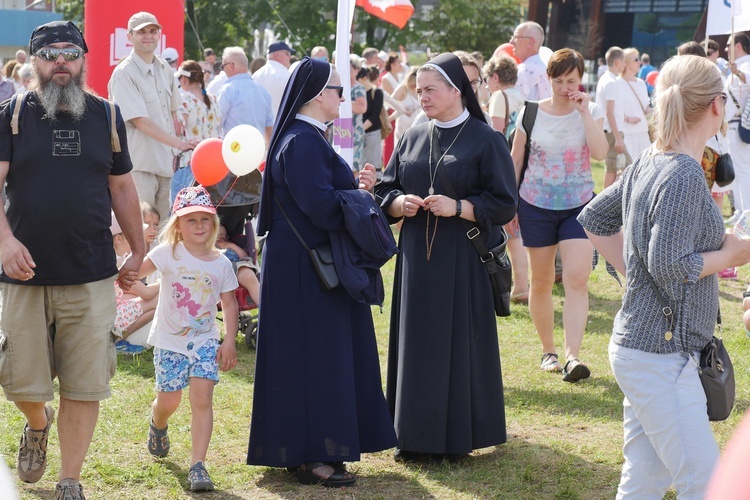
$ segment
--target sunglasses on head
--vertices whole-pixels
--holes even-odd
[[[342,98],[344,89],[343,86],[325,86],[325,89],[328,89],[337,90],[339,98]]]
[[[83,54],[83,50],[78,48],[42,48],[35,55],[41,59],[47,61],[56,61],[61,54],[65,61],[73,61],[79,59]]]

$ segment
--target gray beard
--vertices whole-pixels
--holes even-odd
[[[82,119],[86,109],[86,93],[84,89],[83,83],[84,71],[77,77],[72,77],[68,83],[63,86],[54,82],[51,77],[47,81],[42,81],[40,75],[36,75],[36,82],[35,88],[37,96],[45,112],[45,117],[54,123],[56,121],[58,112],[64,112],[70,115],[74,122],[78,122]]]

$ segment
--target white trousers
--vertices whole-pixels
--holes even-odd
[[[617,495],[617,499],[660,500],[673,484],[680,500],[702,499],[719,456],[719,450],[708,419],[705,394],[700,382],[695,361],[680,354],[655,354],[622,347],[610,342],[609,349],[610,362],[616,379],[625,396],[623,404],[624,463]]]
[[[738,123],[731,123],[727,132],[727,137],[729,144],[729,151],[732,159],[735,172],[735,180],[733,184],[733,188],[735,204],[735,208],[741,212],[750,209],[750,144],[742,142],[737,131]]]

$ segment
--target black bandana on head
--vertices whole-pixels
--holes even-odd
[[[460,91],[466,102],[466,108],[472,116],[484,122],[486,121],[480,106],[470,82],[465,72],[460,59],[452,53],[442,53],[429,61],[426,65],[431,65],[439,68],[444,76],[446,76],[451,84]]]
[[[266,168],[264,172],[258,226],[258,235],[263,235],[269,230],[271,225],[270,216],[273,199],[271,176],[271,167],[276,148],[303,105],[315,98],[323,91],[332,73],[332,68],[329,63],[306,56],[298,64],[287,83],[276,118],[266,160]]]
[[[29,43],[29,49],[30,55],[36,54],[40,49],[55,43],[71,43],[81,48],[85,54],[88,49],[82,34],[75,24],[70,21],[52,21],[36,28],[31,35]]]

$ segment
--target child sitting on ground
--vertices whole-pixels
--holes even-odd
[[[123,338],[115,344],[118,351],[133,354],[144,351],[144,346],[131,344],[126,339],[129,335],[148,323],[153,318],[157,301],[158,285],[148,286],[137,280],[126,294],[120,287],[119,283],[115,280],[116,315],[112,331],[114,335]],[[122,233],[119,223],[112,211],[110,228],[113,238],[113,245],[119,267],[131,253],[130,246]]]
[[[238,283],[247,290],[251,298],[256,305],[259,305],[260,295],[259,291],[260,285],[256,273],[257,267],[247,252],[238,245],[228,240],[228,234],[225,225],[220,225],[216,246],[223,251],[225,256],[231,261],[237,277]]]
[[[219,380],[218,370],[226,371],[233,368],[237,361],[235,346],[239,313],[234,291],[238,284],[230,262],[215,246],[219,220],[208,193],[202,186],[183,188],[176,196],[171,215],[160,237],[160,244],[146,255],[140,271],[141,277],[159,270],[163,279],[156,313],[147,342],[153,346],[157,396],[152,404],[147,447],[152,456],[165,457],[169,453],[168,420],[179,406],[183,389],[190,386],[192,452],[188,477],[191,491],[209,491],[215,488],[204,465],[213,427],[212,399],[214,386]],[[225,332],[224,342],[219,344],[220,332],[216,322],[218,301],[222,304]]]

